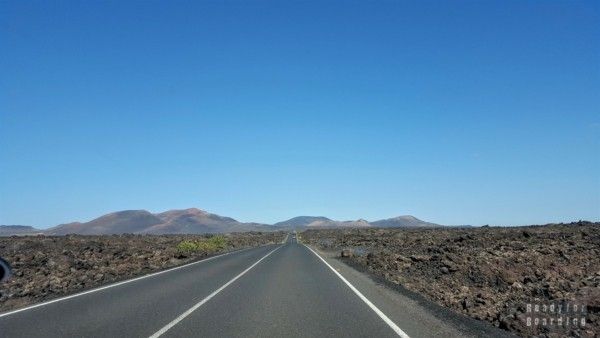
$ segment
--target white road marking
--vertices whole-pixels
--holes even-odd
[[[242,252],[257,247],[253,247],[229,252],[206,258],[199,261],[189,263],[157,272],[134,278],[100,287],[86,291],[63,297],[44,302],[8,312],[0,314],[0,318],[21,312],[58,302],[96,292],[136,281],[147,278],[156,276],[162,274],[208,261],[231,254],[236,253]]]
[[[151,338],[155,338],[159,337],[192,313],[193,312],[211,299],[223,290],[228,286],[241,277],[258,264],[274,252],[281,248],[283,246],[280,246],[275,249],[271,251],[238,275],[219,288],[202,300],[186,311],[155,333],[149,337]]]
[[[285,244],[287,242],[289,235],[289,233],[288,233],[285,238],[282,242],[281,244]]]
[[[348,286],[354,293],[376,313],[387,325],[395,331],[397,335],[403,338],[409,338],[409,336],[403,331],[388,317],[380,310],[370,301],[358,290],[347,280],[318,254],[311,248],[304,244],[303,245],[305,246],[312,252]]]

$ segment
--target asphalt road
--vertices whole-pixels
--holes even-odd
[[[334,260],[321,255],[298,243],[292,233],[283,245],[272,245],[235,252],[188,265],[169,271],[110,286],[91,292],[0,315],[0,336],[5,337],[329,337],[409,337],[489,335],[489,332],[474,330],[448,321],[417,303],[375,283],[365,276]]]

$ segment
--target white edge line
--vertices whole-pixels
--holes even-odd
[[[155,276],[176,270],[212,260],[217,258],[236,253],[238,253],[252,249],[261,247],[263,246],[252,247],[228,252],[214,256],[209,257],[201,260],[174,267],[168,269],[134,278],[103,286],[71,295],[36,304],[0,314],[0,318],[21,312],[29,310],[62,301],[77,297],[111,288],[143,279]],[[265,246],[270,244],[266,244]]]
[[[279,246],[261,258],[245,270],[213,292],[205,298],[187,310],[179,316],[156,332],[149,337],[152,338],[156,338],[167,332],[171,328],[177,324],[201,306],[207,302],[231,284],[241,277],[267,257],[277,250],[283,246]]]
[[[302,244],[305,246],[312,252],[340,278],[354,293],[376,313],[388,326],[394,330],[397,335],[403,338],[411,338],[403,331],[388,317],[380,310],[346,279],[327,262],[318,254],[311,248],[305,244]]]

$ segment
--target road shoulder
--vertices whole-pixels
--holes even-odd
[[[324,252],[313,246],[309,246],[342,275],[403,330],[411,337],[430,337],[434,336],[451,337],[511,337],[510,333],[496,328],[489,324],[461,315],[428,300],[420,295],[395,284],[386,281],[382,278],[374,275],[355,265],[338,257],[336,252]]]

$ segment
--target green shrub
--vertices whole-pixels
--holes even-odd
[[[177,250],[181,252],[187,253],[196,251],[198,248],[198,247],[194,241],[188,240],[184,240],[177,245]]]
[[[192,240],[185,240],[181,242],[177,245],[177,250],[181,253],[205,252],[210,253],[225,249],[227,245],[227,241],[225,237],[221,235],[216,235],[210,237],[206,239]]]
[[[214,236],[209,239],[209,242],[217,248],[219,249],[223,249],[226,247],[227,243],[227,241],[225,237],[221,235],[216,235],[218,236]]]

